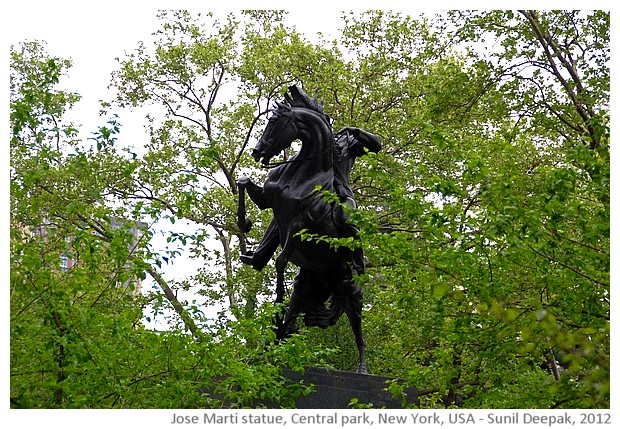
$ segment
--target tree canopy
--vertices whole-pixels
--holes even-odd
[[[280,369],[319,365],[354,371],[357,351],[346,321],[326,330],[304,329],[287,341],[276,344],[271,327],[275,278],[272,264],[259,273],[239,262],[239,254],[256,246],[271,216],[249,204],[255,228],[246,235],[236,226],[237,178],[245,174],[260,184],[265,174],[248,154],[266,122],[266,113],[292,83],[321,98],[335,128],[356,126],[381,136],[383,151],[358,159],[350,178],[358,206],[348,216],[360,228],[368,271],[358,278],[366,296],[363,317],[369,372],[395,379],[387,388],[398,397],[407,385],[419,388],[422,407],[507,408],[605,408],[610,406],[610,281],[609,12],[602,11],[452,11],[428,17],[380,11],[344,13],[338,38],[312,40],[289,25],[284,11],[245,11],[222,16],[165,10],[159,14],[159,31],[120,58],[109,83],[115,94],[103,103],[102,124],[88,141],[79,140],[77,127],[63,119],[79,100],[78,93],[59,89],[59,77],[70,72],[71,61],[48,55],[43,42],[29,41],[11,48],[10,136],[11,190],[11,406],[17,408],[175,408],[277,405],[289,407],[312,387],[287,382]],[[157,251],[151,244],[154,222],[189,220],[196,230],[168,234],[167,242],[189,250],[204,268],[182,280],[167,274],[179,251]],[[145,109],[148,123],[137,152],[118,144],[124,108]],[[168,329],[157,333],[144,325],[146,309],[172,312]],[[197,298],[189,302],[178,298],[178,290],[191,291]],[[156,291],[140,293],[140,281],[156,284]],[[62,256],[76,262],[71,268],[60,267]]]

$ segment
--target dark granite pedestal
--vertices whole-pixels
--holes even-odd
[[[352,398],[357,398],[359,404],[372,404],[373,408],[402,408],[401,398],[393,399],[390,393],[385,390],[387,386],[386,382],[389,378],[380,376],[368,375],[312,367],[306,369],[303,375],[286,369],[283,374],[294,382],[298,382],[303,379],[305,385],[314,384],[316,391],[299,398],[296,404],[298,409],[348,409]],[[405,390],[408,403],[419,403],[416,388],[409,388]]]

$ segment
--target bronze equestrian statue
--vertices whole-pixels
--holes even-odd
[[[238,225],[244,233],[250,230],[251,222],[245,218],[245,191],[261,210],[271,208],[274,216],[258,248],[241,256],[241,260],[259,270],[263,268],[281,244],[282,250],[276,259],[276,304],[284,301],[284,270],[289,261],[299,267],[286,314],[276,322],[277,338],[284,338],[295,330],[296,318],[303,313],[305,325],[325,327],[335,324],[343,313],[347,314],[354,333],[359,353],[358,373],[367,373],[365,358],[365,342],[361,327],[361,315],[363,299],[362,289],[353,280],[353,268],[359,273],[365,271],[361,246],[353,251],[343,247],[334,249],[322,241],[302,241],[299,233],[303,231],[320,236],[358,238],[358,229],[347,220],[342,204],[356,207],[349,183],[349,174],[356,157],[364,155],[368,151],[378,152],[382,147],[378,136],[356,128],[344,127],[334,138],[330,119],[316,99],[308,97],[298,86],[291,86],[283,102],[277,103],[270,119],[252,154],[255,160],[271,167],[270,160],[298,139],[302,142],[301,150],[290,160],[275,164],[270,170],[263,187],[257,185],[245,176],[238,180],[239,192]],[[321,191],[327,191],[338,195],[342,203],[326,202]]]

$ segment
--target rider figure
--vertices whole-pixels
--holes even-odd
[[[356,158],[365,154],[369,151],[376,153],[381,150],[381,144],[378,136],[360,129],[352,127],[343,127],[335,136],[335,148],[333,168],[334,176],[334,188],[342,204],[346,204],[354,209],[356,205],[349,183],[349,175]],[[249,251],[241,255],[241,261],[260,271],[264,268],[275,252],[280,242],[277,223],[272,219],[260,244],[254,252]],[[357,247],[352,253],[353,267],[359,274],[363,274],[364,270],[363,252],[361,247]],[[343,214],[343,236],[348,237],[359,237],[359,230],[351,223],[347,221],[347,217]]]

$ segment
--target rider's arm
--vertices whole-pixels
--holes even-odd
[[[362,146],[370,151],[375,153],[379,152],[382,148],[380,138],[376,135],[356,127],[343,127],[338,133],[338,135],[346,132],[353,136],[356,142],[350,142],[358,146],[354,143],[360,142]],[[362,151],[356,155],[358,156],[366,152],[362,148],[358,148]]]
[[[380,138],[376,135],[358,128],[356,128],[357,133],[354,133],[354,137],[358,139],[364,146],[366,148],[370,151],[375,153],[379,152],[382,148]]]

